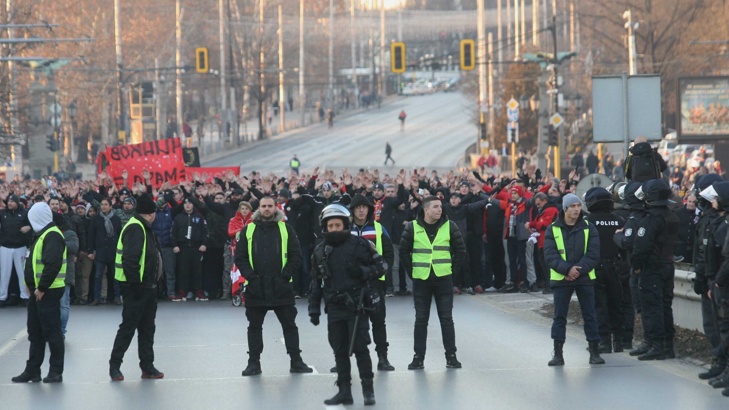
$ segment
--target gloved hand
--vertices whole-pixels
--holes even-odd
[[[693,281],[693,286],[694,292],[698,295],[703,295],[707,294],[708,290],[708,286],[705,279],[704,278],[696,277]]]
[[[310,321],[314,326],[318,326],[320,323],[320,315],[316,314],[310,314]]]
[[[130,287],[134,300],[138,301],[142,299],[142,287],[140,283],[134,283],[130,285]]]

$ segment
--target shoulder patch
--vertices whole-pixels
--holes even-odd
[[[644,236],[646,232],[645,228],[641,227],[638,231],[637,234],[639,237],[643,237]]]
[[[625,231],[625,236],[632,236],[632,233],[633,229],[631,228],[627,228]]]

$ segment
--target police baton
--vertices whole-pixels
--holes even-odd
[[[360,294],[356,310],[355,312],[356,314],[354,325],[350,339],[350,343],[348,353],[349,357],[351,357],[353,353],[354,345],[360,318],[364,313],[364,302],[365,288],[363,287],[360,292]]]

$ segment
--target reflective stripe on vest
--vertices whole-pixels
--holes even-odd
[[[555,225],[552,225],[552,229],[557,249],[561,256],[563,260],[567,260],[566,252],[564,244],[564,240],[562,236],[562,232],[561,228]],[[550,269],[550,280],[560,281],[565,279],[565,276],[554,270]],[[584,249],[585,255],[587,252],[588,243],[589,235],[589,224],[586,220],[585,223],[588,227],[584,228]],[[596,279],[595,271],[593,268],[588,274],[589,278],[592,280]]]
[[[118,281],[128,281],[124,273],[122,260],[123,250],[122,238],[125,231],[130,225],[139,225],[143,233],[144,239],[141,258],[139,262],[140,266],[139,275],[140,284],[142,282],[144,274],[144,269],[146,261],[146,232],[143,224],[136,217],[132,217],[122,229],[118,239],[115,260],[115,279]]]
[[[63,239],[63,235],[59,228],[53,226],[45,231],[39,238],[36,243],[34,248],[32,257],[35,287],[38,287],[45,265],[42,260],[42,254],[45,236],[50,232],[57,232]],[[48,289],[61,288],[65,287],[65,283],[67,264],[67,249],[64,245],[63,257],[63,261],[58,274]]]
[[[424,228],[419,225],[417,221],[413,221],[414,237],[412,255],[412,279],[426,280],[429,276],[432,268],[438,278],[452,274],[452,263],[450,249],[450,221],[446,221],[439,229],[432,244]]]
[[[278,225],[281,237],[282,265],[282,272],[287,263],[288,255],[288,233],[285,222],[281,221],[277,223]],[[252,249],[252,244],[253,234],[256,228],[256,224],[252,222],[247,226],[246,233],[247,245],[249,258],[249,262],[252,270],[254,268]],[[292,277],[289,281],[292,282]]]

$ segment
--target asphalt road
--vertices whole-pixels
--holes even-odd
[[[391,99],[376,108],[336,118],[333,128],[329,129],[325,123],[282,134],[270,140],[252,143],[242,149],[203,160],[203,166],[225,166],[240,165],[245,173],[251,170],[280,173],[288,170],[289,159],[296,153],[304,170],[310,170],[317,166],[329,169],[383,168],[386,141],[391,144],[396,163],[393,169],[407,168],[452,169],[464,154],[466,147],[475,141],[477,131],[469,107],[469,100],[459,92],[451,93],[440,92],[432,95]],[[407,114],[405,129],[401,132],[398,117],[401,110],[405,110]]]
[[[290,375],[280,326],[271,312],[264,326],[263,375],[247,378],[239,376],[246,363],[246,322],[243,310],[223,301],[174,303],[162,302],[159,307],[155,348],[156,366],[167,375],[161,381],[140,380],[135,342],[130,349],[122,368],[127,380],[113,384],[108,377],[108,359],[121,312],[117,306],[73,307],[66,342],[66,366],[63,385],[13,384],[9,379],[23,371],[29,345],[24,335],[25,313],[21,308],[0,309],[0,409],[191,409],[196,408],[317,409],[336,392],[335,375],[327,372],[335,360],[326,340],[326,325],[312,326],[306,315],[305,301],[298,300],[299,324],[303,359],[316,370],[312,375]],[[541,294],[490,294],[456,297],[454,314],[459,358],[463,364],[463,369],[446,369],[437,317],[432,312],[425,371],[407,371],[407,365],[412,357],[412,330],[414,315],[411,297],[387,298],[390,359],[397,371],[375,373],[376,408],[399,409],[613,409],[725,409],[729,400],[696,377],[699,368],[684,361],[641,362],[624,353],[604,355],[607,365],[590,367],[582,329],[570,328],[565,349],[566,367],[548,368],[552,345],[549,335],[550,321],[534,313],[546,300]],[[361,389],[355,372],[353,390],[356,404],[348,408],[363,408]]]

